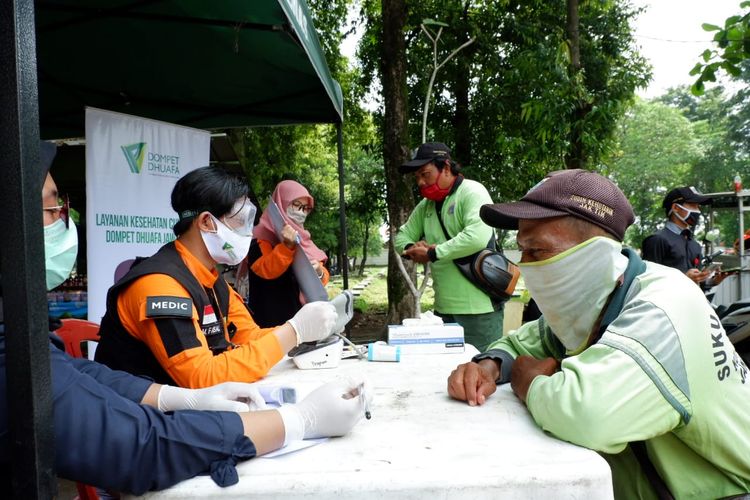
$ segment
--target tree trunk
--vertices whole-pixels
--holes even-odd
[[[399,172],[399,166],[408,158],[406,62],[405,39],[405,29],[406,9],[405,0],[381,0],[383,30],[382,37],[381,78],[384,100],[383,149],[386,185],[386,195],[390,232],[388,274],[387,282],[389,305],[387,320],[389,324],[400,323],[402,318],[414,316],[415,307],[414,300],[401,276],[395,260],[401,258],[394,251],[393,240],[399,227],[404,223],[414,206],[414,201],[410,186],[411,177],[405,176]],[[414,277],[414,266],[408,262],[408,270]]]
[[[585,168],[586,162],[586,154],[582,140],[583,130],[583,121],[590,110],[590,106],[581,99],[585,89],[574,89],[574,94],[579,96],[571,115],[569,149],[565,159],[566,168]],[[569,78],[573,87],[578,85],[578,76],[581,71],[579,27],[579,0],[567,0],[567,17],[566,32],[569,46],[570,56]]]
[[[455,141],[454,156],[461,165],[471,165],[472,161],[471,139],[472,135],[470,124],[470,105],[469,101],[471,60],[475,51],[475,43],[463,50],[456,56],[456,60],[458,69],[454,75],[454,83],[453,87],[456,105],[453,123],[455,132]],[[470,40],[468,14],[469,2],[466,1],[460,23],[460,36],[458,40],[458,46]]]
[[[369,240],[369,228],[370,224],[369,220],[365,220],[364,235],[362,258],[359,268],[358,274],[361,278],[364,274],[364,269],[366,264],[368,252],[367,254],[367,248]]]

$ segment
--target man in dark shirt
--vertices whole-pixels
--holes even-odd
[[[702,251],[701,245],[693,239],[693,231],[701,217],[700,206],[711,203],[711,198],[703,195],[693,187],[685,187],[673,188],[665,197],[662,204],[668,219],[665,227],[644,240],[642,248],[642,255],[644,259],[677,269],[685,274],[697,284],[707,286],[716,286],[726,277],[727,273],[714,273],[710,271],[701,269]]]

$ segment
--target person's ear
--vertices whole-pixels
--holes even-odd
[[[216,232],[217,228],[213,219],[209,211],[204,211],[199,214],[196,218],[196,223],[199,230],[207,232]]]

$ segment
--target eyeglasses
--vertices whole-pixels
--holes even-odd
[[[59,217],[64,223],[67,230],[69,227],[69,220],[70,204],[68,194],[58,197],[58,206],[47,207],[43,207],[43,210],[51,212],[54,215],[58,215]]]
[[[313,210],[313,206],[304,204],[295,200],[291,203],[292,207],[296,209],[297,210],[301,210],[307,213],[309,213]]]

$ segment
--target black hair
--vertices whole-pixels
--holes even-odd
[[[246,179],[241,173],[222,167],[212,166],[205,166],[192,171],[178,180],[173,189],[171,196],[171,205],[178,215],[178,221],[173,228],[175,235],[179,236],[188,230],[194,218],[202,212],[207,211],[219,219],[231,211],[236,201],[240,198],[248,196],[248,187]]]
[[[458,175],[461,171],[461,165],[451,159],[447,159],[435,158],[433,162],[440,172],[448,164],[453,175]]]

